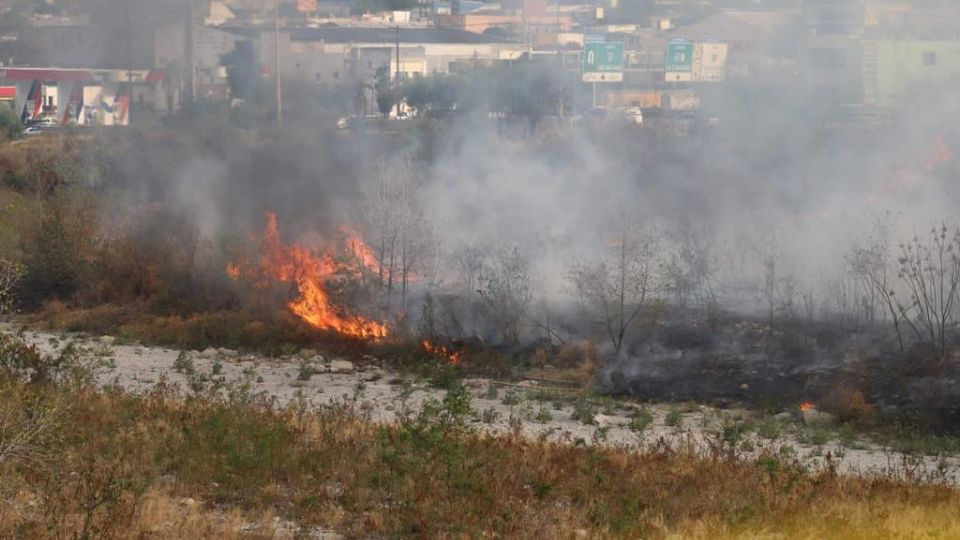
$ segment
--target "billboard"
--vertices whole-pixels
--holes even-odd
[[[589,41],[584,44],[582,75],[582,80],[586,82],[619,82],[623,81],[624,47],[623,42],[603,42]]]
[[[297,11],[304,13],[315,13],[318,9],[318,4],[317,0],[297,0],[296,5]]]
[[[693,71],[694,44],[686,40],[672,40],[667,47],[666,60],[665,64],[667,72],[679,72],[688,73]]]

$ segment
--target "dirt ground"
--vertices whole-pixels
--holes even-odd
[[[646,404],[645,409],[653,416],[653,423],[639,434],[629,428],[631,413],[640,408],[637,403],[625,401],[611,402],[588,424],[574,418],[574,406],[569,403],[541,402],[530,396],[543,387],[535,381],[508,383],[483,379],[470,379],[465,382],[473,394],[472,406],[477,412],[488,411],[475,425],[494,434],[518,429],[525,435],[543,440],[579,444],[605,444],[637,448],[653,444],[692,445],[706,453],[724,425],[752,415],[749,411],[730,409],[721,410],[695,404]],[[215,363],[220,363],[220,376],[229,381],[249,381],[253,390],[274,397],[281,406],[300,396],[311,404],[320,404],[338,399],[351,399],[360,388],[359,399],[366,404],[374,421],[389,422],[394,420],[403,383],[402,375],[380,367],[376,359],[369,358],[338,374],[328,371],[343,359],[315,358],[313,362],[319,372],[304,380],[298,380],[302,361],[243,355],[230,351],[187,352],[197,372],[211,374]],[[803,444],[796,433],[803,427],[800,415],[787,411],[778,416],[782,434],[772,439],[761,438],[756,432],[749,432],[738,444],[742,455],[749,457],[765,450],[791,456],[810,468],[833,466],[841,473],[901,478],[906,480],[960,484],[960,456],[919,456],[905,455],[859,439],[842,446],[835,438],[821,444]],[[187,378],[173,368],[180,351],[171,349],[118,344],[110,337],[92,338],[62,334],[27,332],[24,338],[45,352],[53,352],[71,342],[108,347],[112,350],[116,367],[100,377],[102,384],[114,383],[133,391],[145,391],[163,378],[187,391]],[[442,398],[444,392],[409,378],[414,389],[407,403],[416,410],[428,398]],[[0,327],[0,331],[12,331],[9,327]],[[495,399],[490,387],[496,387]]]

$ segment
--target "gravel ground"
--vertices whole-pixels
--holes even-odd
[[[646,404],[645,409],[653,418],[653,423],[639,434],[629,428],[630,418],[640,407],[634,402],[607,400],[590,425],[573,418],[574,406],[570,403],[539,402],[529,396],[543,387],[533,380],[510,384],[482,379],[469,379],[465,383],[473,394],[472,407],[479,412],[488,411],[476,425],[495,434],[517,429],[528,436],[556,442],[617,445],[621,447],[638,448],[652,444],[689,445],[708,453],[722,422],[731,423],[751,415],[747,411],[732,409],[721,410],[694,404]],[[268,358],[239,354],[233,351],[208,349],[202,352],[187,352],[197,372],[210,374],[216,364],[220,365],[220,376],[229,381],[250,381],[253,391],[268,393],[282,406],[301,395],[310,403],[320,404],[339,399],[352,399],[360,385],[359,399],[366,404],[374,422],[393,422],[403,383],[402,376],[381,367],[376,359],[369,357],[355,363],[308,354],[309,362],[318,371],[306,380],[298,380],[302,361],[298,358]],[[739,453],[747,457],[766,450],[791,456],[810,468],[826,467],[830,463],[841,473],[900,478],[914,481],[939,482],[957,485],[960,480],[960,456],[909,456],[862,441],[848,442],[846,448],[835,439],[820,445],[800,443],[796,434],[802,423],[800,415],[787,412],[779,416],[783,434],[767,440],[752,432],[741,439]],[[187,389],[187,378],[173,367],[181,351],[164,348],[117,344],[111,337],[88,338],[63,334],[28,332],[24,338],[45,352],[52,352],[72,341],[78,344],[110,348],[117,367],[100,376],[101,383],[116,383],[132,391],[147,390],[163,379]],[[408,379],[414,389],[408,400],[409,405],[418,409],[425,399],[442,397],[443,391],[429,387],[424,383]],[[680,426],[676,425],[677,411],[681,411]],[[490,386],[496,387],[496,397],[491,393]],[[0,331],[12,331],[8,325]]]

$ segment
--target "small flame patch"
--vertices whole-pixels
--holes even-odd
[[[455,366],[459,364],[462,356],[462,351],[453,351],[443,346],[436,345],[428,340],[423,340],[422,345],[425,351],[430,354],[436,356],[446,359],[450,364]]]

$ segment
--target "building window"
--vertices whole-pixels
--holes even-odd
[[[712,54],[711,57],[711,61],[712,63],[716,63],[718,59],[718,57],[716,54]]]
[[[932,51],[925,51],[923,54],[923,66],[935,66],[937,62],[937,56],[936,52]]]
[[[315,81],[321,81],[322,79],[322,73],[320,72],[316,72],[315,75]]]
[[[334,71],[333,73],[333,77],[335,80],[339,80],[340,76],[340,72],[338,71]]]

